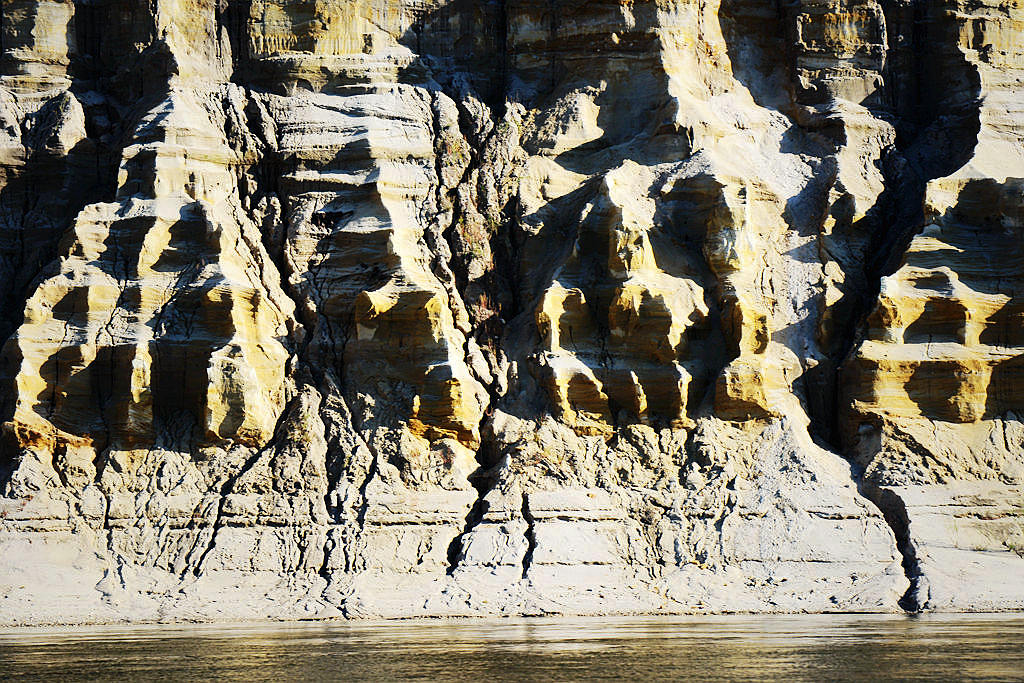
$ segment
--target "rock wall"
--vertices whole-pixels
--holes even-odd
[[[370,616],[1024,609],[1024,548],[1024,281],[1024,6],[1015,1],[893,0],[598,0],[587,2],[516,0],[3,0],[0,33],[0,410],[0,623]]]

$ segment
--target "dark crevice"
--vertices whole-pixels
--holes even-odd
[[[266,453],[276,451],[285,440],[289,421],[293,418],[298,399],[293,399],[292,403],[285,407],[278,418],[274,432],[274,436],[266,446],[257,450],[247,459],[234,475],[228,477],[221,487],[217,507],[217,512],[211,530],[211,535],[206,547],[196,562],[192,570],[193,575],[200,576],[206,559],[215,546],[219,530],[222,528],[224,512],[228,496],[237,484],[259,461]]]
[[[359,489],[361,502],[359,511],[357,515],[357,524],[360,530],[364,528],[365,522],[369,507],[369,503],[367,497],[367,492],[368,488],[378,474],[379,470],[378,460],[379,456],[374,452],[365,478]]]
[[[912,240],[925,226],[924,204],[928,182],[952,174],[971,160],[980,133],[981,85],[978,69],[960,52],[953,18],[940,22],[936,5],[920,1],[912,3],[912,12],[903,6],[887,6],[888,56],[883,74],[885,86],[863,103],[879,120],[892,122],[897,132],[894,146],[885,151],[878,164],[884,179],[884,189],[862,220],[847,229],[865,235],[862,264],[843,265],[864,284],[861,292],[851,292],[841,310],[833,310],[833,319],[840,322],[830,334],[834,347],[829,351],[833,378],[821,382],[832,386],[821,410],[811,412],[813,434],[834,452],[846,452],[843,436],[844,383],[843,368],[862,341],[868,319],[877,304],[882,279],[896,271]]]
[[[497,484],[497,473],[492,464],[499,460],[496,456],[493,435],[490,430],[490,425],[486,424],[483,431],[481,446],[477,451],[476,456],[478,467],[477,471],[469,476],[470,481],[477,493],[477,499],[467,515],[462,531],[451,541],[447,550],[448,575],[454,574],[462,557],[466,535],[473,531],[482,521],[489,508],[489,503],[484,499],[494,488]]]
[[[533,563],[533,557],[537,546],[535,525],[536,521],[532,514],[529,504],[529,494],[524,492],[522,503],[522,514],[527,526],[525,533],[525,538],[527,542],[527,550],[523,557],[522,574],[522,579],[527,579],[529,571]]]
[[[462,553],[464,548],[465,536],[473,530],[482,520],[488,509],[489,505],[484,498],[490,488],[474,483],[478,496],[466,517],[462,532],[451,541],[447,550],[447,557],[448,565],[447,572],[449,576],[454,574],[462,557]]]
[[[891,110],[873,110],[878,117],[895,116],[897,134],[895,146],[882,161],[886,187],[866,219],[871,230],[864,254],[864,279],[868,289],[856,299],[845,330],[836,336],[840,340],[831,418],[831,445],[839,452],[850,455],[849,444],[843,442],[844,379],[842,366],[852,358],[868,327],[868,319],[878,299],[882,279],[896,271],[913,238],[925,227],[924,203],[928,181],[954,173],[972,158],[980,133],[981,85],[978,69],[960,52],[955,22],[951,19],[941,22],[933,15],[939,10],[932,4],[916,2],[908,22],[890,14],[890,52],[896,52],[885,75],[889,84],[883,102]],[[928,586],[916,554],[905,504],[896,493],[864,480],[861,475],[857,484],[862,494],[878,506],[896,539],[910,587],[898,604],[913,613],[928,608]]]
[[[902,566],[911,585],[899,601],[899,606],[907,612],[917,613],[928,609],[928,585],[916,554],[916,547],[912,539],[909,516],[904,502],[900,496],[892,490],[861,481],[858,488],[861,494],[876,505],[882,513],[885,520],[895,535],[898,549],[902,556]]]
[[[258,462],[264,451],[260,450],[250,456],[236,474],[228,478],[221,487],[215,519],[212,525],[210,538],[206,546],[192,570],[193,576],[201,576],[203,566],[208,555],[214,549],[219,531],[222,527],[223,516],[228,496],[238,481]]]
[[[329,563],[332,552],[335,546],[335,541],[328,533],[323,548],[323,559],[317,573],[321,577],[330,585],[332,574],[329,568]]]

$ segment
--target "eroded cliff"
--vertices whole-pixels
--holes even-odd
[[[1015,0],[708,0],[417,0],[3,0],[0,90],[0,317],[3,447],[0,457],[0,622],[570,613],[1024,609],[1024,397],[1024,252],[1024,6]]]

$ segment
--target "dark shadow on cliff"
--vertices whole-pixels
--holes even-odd
[[[843,452],[839,440],[841,365],[856,345],[866,317],[875,304],[881,277],[894,271],[913,236],[924,225],[923,202],[927,181],[949,175],[970,161],[980,128],[980,76],[959,50],[957,28],[931,4],[913,3],[912,7],[886,5],[887,53],[884,61],[869,51],[857,58],[866,73],[885,64],[881,76],[858,102],[880,119],[894,123],[897,133],[896,143],[878,163],[885,180],[885,189],[863,218],[855,222],[843,217],[852,214],[841,201],[827,208],[827,191],[817,179],[799,196],[791,200],[792,209],[819,204],[838,220],[831,238],[843,248],[832,255],[847,275],[847,292],[830,310],[828,360],[807,371],[803,378],[812,434],[833,450]],[[785,113],[794,123],[791,140],[813,156],[826,157],[847,143],[844,128],[829,117],[836,104],[829,82],[807,81],[807,73],[799,73],[798,35],[799,5],[770,4],[755,8],[739,0],[724,0],[720,17],[734,75],[761,105]],[[842,66],[838,57],[833,65],[816,56],[808,65],[823,71]],[[865,29],[864,41],[881,40],[884,35],[878,26]],[[807,235],[815,226],[793,222],[790,227]],[[834,174],[835,165],[822,163],[819,173]],[[776,86],[783,72],[789,85]],[[792,93],[791,103],[782,93]],[[811,213],[826,218],[822,210]],[[759,30],[750,30],[756,20]]]
[[[485,33],[493,36],[489,65],[484,77],[473,81],[479,99],[489,103],[496,122],[504,112],[506,99],[541,112],[547,119],[535,128],[550,126],[553,136],[536,135],[522,141],[527,154],[546,156],[567,171],[589,177],[578,188],[531,211],[528,217],[515,201],[505,208],[491,245],[502,276],[490,284],[512,290],[492,292],[495,299],[512,301],[479,340],[482,345],[489,341],[523,357],[518,382],[505,399],[492,394],[492,405],[523,419],[538,419],[551,410],[550,402],[534,373],[528,354],[539,344],[533,318],[535,305],[582,236],[581,213],[587,203],[599,199],[601,177],[630,158],[641,163],[681,161],[690,155],[690,139],[674,126],[674,102],[668,94],[667,76],[661,67],[656,35],[647,29],[657,24],[657,9],[653,3],[637,3],[632,9],[637,27],[594,36],[595,43],[580,45],[561,25],[563,9],[556,2],[536,9],[541,28],[526,45],[509,45],[509,20],[506,3],[500,3],[502,13]],[[455,72],[473,71],[474,63],[451,51],[459,39],[440,47],[432,36],[444,35],[453,26],[467,25],[457,16],[468,4],[457,1],[424,17],[403,41],[421,55],[435,77],[456,101],[467,91],[445,73],[445,63]],[[454,571],[461,553],[463,535],[475,527],[484,513],[483,498],[495,481],[493,468],[511,453],[498,446],[489,415],[482,418],[484,442],[477,456],[481,467],[473,482],[480,495],[460,534],[449,547],[449,568]],[[603,1],[574,6],[573,11],[587,12],[599,21],[622,22],[620,3]],[[566,140],[559,132],[566,125],[596,136],[580,140],[569,149],[554,146]],[[589,255],[594,246],[580,240],[581,268],[586,270],[607,247]],[[606,344],[607,332],[600,323],[588,345],[601,350]],[[466,277],[455,267],[458,289],[466,296]],[[471,55],[487,53],[474,38]],[[463,120],[463,132],[474,130],[473,121]],[[608,272],[594,272],[596,279],[612,277]],[[609,362],[607,357],[597,363],[602,367]]]
[[[907,283],[936,294],[927,300],[920,317],[907,326],[904,333],[904,343],[966,345],[966,329],[983,322],[977,341],[981,346],[992,346],[1007,357],[995,363],[990,377],[963,376],[964,369],[956,359],[925,361],[915,370],[907,387],[909,395],[926,419],[956,423],[975,417],[986,420],[1024,413],[1024,397],[1018,389],[1024,382],[1024,356],[1011,354],[1024,346],[1024,262],[1024,199],[1019,179],[1001,183],[993,179],[977,179],[964,184],[957,198],[957,204],[935,218],[943,227],[942,240],[947,247],[910,253],[908,265],[933,274],[927,280],[919,276]],[[980,415],[964,415],[949,393],[951,388],[970,393],[985,391],[985,406]],[[959,298],[963,293],[986,295],[994,300],[1007,298],[990,317],[979,321],[978,311],[971,310],[971,301]],[[955,273],[955,281],[945,272],[947,267]],[[962,385],[973,381],[971,388]]]
[[[958,48],[959,33],[928,15],[929,6],[918,3],[912,27],[913,57],[907,61],[892,60],[886,79],[890,85],[865,104],[880,117],[890,117],[897,125],[896,145],[883,160],[886,188],[863,220],[864,226],[854,225],[853,229],[869,235],[864,252],[863,269],[866,288],[861,296],[853,298],[844,315],[849,331],[837,333],[839,344],[834,357],[837,364],[845,362],[856,347],[865,329],[866,319],[876,303],[882,278],[897,271],[911,241],[925,225],[924,200],[928,181],[951,175],[971,160],[980,133],[981,83],[977,68],[967,60]],[[832,435],[833,440],[841,435],[843,375],[839,367]]]
[[[894,272],[914,235],[924,227],[924,198],[928,181],[952,174],[971,159],[980,129],[980,76],[958,48],[960,36],[955,16],[942,14],[936,3],[886,3],[884,23],[863,28],[865,43],[887,39],[883,55],[869,50],[860,55],[860,66],[869,77],[873,67],[881,72],[864,97],[855,98],[876,117],[894,124],[897,140],[878,163],[886,187],[863,218],[855,220],[851,208],[838,201],[830,210],[837,223],[829,238],[838,248],[826,249],[847,276],[844,296],[828,310],[830,343],[824,349],[829,358],[802,376],[812,436],[835,452],[851,454],[856,444],[844,442],[847,430],[842,429],[849,389],[843,383],[856,378],[843,376],[842,365],[855,350],[865,332],[867,318],[878,297],[881,278]],[[788,66],[796,97],[790,119],[836,151],[847,142],[844,127],[829,120],[837,104],[831,81],[808,79],[809,72],[822,72],[849,65],[823,62],[820,55],[812,55],[806,71],[800,72],[798,16],[802,5],[778,5],[778,31],[791,47]],[[921,573],[904,515],[900,517],[893,502],[858,479],[862,494],[876,502],[896,536],[910,587],[899,604],[910,611],[920,608],[918,590]],[[743,35],[725,30],[737,78],[744,82],[757,75],[743,65]],[[837,21],[840,17],[812,13],[807,23]],[[754,84],[747,85],[757,97]]]
[[[57,94],[22,126],[23,164],[0,191],[0,343],[5,343],[22,323],[26,303],[40,281],[55,268],[59,242],[88,203],[113,201],[121,150],[137,118],[169,94],[169,76],[177,69],[165,45],[158,41],[149,8],[140,3],[128,6],[116,0],[76,0],[74,18],[68,29],[70,91],[83,109],[86,136],[64,153],[45,140],[59,125],[65,94]],[[18,367],[9,350],[0,355],[0,422],[5,422],[13,416],[16,394],[13,383]],[[0,470],[11,470],[18,455],[14,441],[6,434],[0,444]],[[17,62],[5,62],[4,71],[18,68]],[[8,481],[0,475],[0,490]]]

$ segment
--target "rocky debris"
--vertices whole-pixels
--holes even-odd
[[[1024,569],[1024,437],[1018,391],[1024,148],[1024,12],[1016,3],[897,0],[595,2],[336,0],[5,1],[0,69],[0,368],[3,438],[0,453],[0,623],[69,623],[132,620],[763,611],[1003,610],[1024,608],[1014,577]]]

